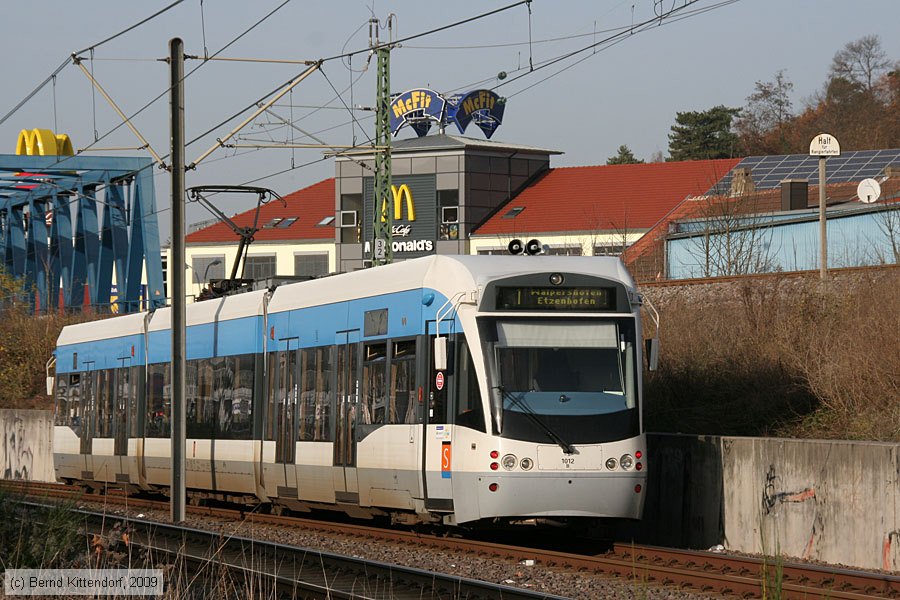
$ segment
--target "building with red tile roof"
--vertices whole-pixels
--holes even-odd
[[[334,230],[330,223],[323,227],[321,221],[328,216],[334,216],[334,206],[335,182],[334,178],[329,178],[284,196],[284,203],[272,200],[260,208],[258,222],[259,230],[254,237],[256,243],[287,241],[292,242],[334,240]],[[239,240],[229,224],[219,222],[188,234],[185,238],[186,245],[235,243]],[[256,211],[255,207],[232,217],[232,221],[239,227],[252,227]]]
[[[691,239],[696,246],[699,228],[718,237],[723,219],[730,219],[739,230],[767,235],[778,230],[766,268],[800,269],[816,254],[810,228],[818,201],[818,189],[812,185],[815,156],[795,155],[639,164],[550,168],[550,158],[556,151],[442,134],[397,141],[392,151],[394,193],[393,260],[401,260],[423,254],[506,253],[511,239],[538,240],[548,254],[622,255],[638,281],[682,277],[703,267],[704,262],[685,249]],[[371,261],[373,194],[373,155],[335,156],[335,176],[285,196],[285,204],[271,202],[260,209],[258,231],[248,253],[246,278],[260,279],[272,276],[313,276],[361,268]],[[833,168],[828,181],[829,225],[841,229],[835,239],[853,240],[861,248],[874,248],[886,257],[893,241],[878,237],[876,219],[897,214],[900,150],[857,151],[829,161]],[[226,223],[213,223],[186,236],[190,278],[197,293],[204,282],[231,274],[239,238]],[[856,187],[863,177],[880,179],[887,199],[874,204],[855,201]],[[254,208],[232,218],[240,228],[253,225]],[[779,186],[784,179],[791,182],[788,197]],[[777,252],[792,253],[792,258],[775,260]],[[846,243],[835,252],[848,255]]]
[[[730,194],[699,195],[684,199],[623,253],[622,258],[637,281],[656,281],[686,277],[685,255],[696,255],[691,260],[695,265],[691,277],[729,275],[770,270],[792,271],[815,268],[818,223],[819,187],[810,185],[805,181],[790,180],[782,182],[782,188],[741,191],[732,189]],[[829,267],[896,262],[900,238],[900,169],[889,166],[880,181],[881,197],[875,202],[861,202],[857,194],[858,182],[843,182],[826,185],[827,218],[832,235],[839,233],[839,239],[829,243]],[[724,265],[717,254],[730,251],[744,254],[728,266]],[[785,244],[786,236],[792,245],[787,261],[777,255]],[[862,247],[869,249],[858,256],[847,255]],[[835,256],[834,244],[841,246],[843,256]],[[804,247],[797,241],[805,237],[812,238]]]
[[[687,197],[704,193],[719,182],[741,159],[719,159],[695,161],[554,168],[535,180],[510,201],[504,204],[475,229],[472,235],[473,250],[480,252],[503,250],[512,238],[537,237],[555,253],[585,254],[618,253],[648,230]]]
[[[298,277],[318,276],[335,271],[335,178],[330,178],[283,196],[284,203],[274,199],[260,207],[257,223],[258,230],[248,248],[244,273],[238,272],[238,277],[261,280],[275,275]],[[237,249],[240,238],[229,224],[213,220],[213,224],[200,227],[186,235],[185,243],[187,289],[192,296],[198,296],[205,285],[212,279],[222,279],[230,276],[237,254]],[[255,206],[230,218],[240,228],[253,226],[256,210]]]

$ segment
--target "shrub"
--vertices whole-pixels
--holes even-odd
[[[896,294],[900,280],[900,269],[892,268],[846,273],[824,283],[813,277],[791,278],[780,276],[734,280],[716,284],[645,288],[662,318],[660,369],[648,376],[646,388],[646,415],[648,429],[658,431],[734,435],[772,435],[900,441],[900,347],[896,338],[900,319],[900,299]]]

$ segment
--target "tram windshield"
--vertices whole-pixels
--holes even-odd
[[[524,430],[552,428],[547,436],[565,438],[567,433],[576,437],[567,442],[603,441],[591,437],[588,424],[592,422],[597,435],[605,440],[632,435],[637,423],[636,359],[634,321],[626,319],[606,320],[523,320],[497,320],[495,330],[487,333],[493,337],[493,385],[496,389],[494,414],[498,429],[504,436],[521,437]]]

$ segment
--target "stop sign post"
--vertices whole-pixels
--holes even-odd
[[[810,156],[819,156],[819,210],[820,232],[820,278],[823,280],[827,279],[827,249],[826,204],[826,170],[825,161],[828,156],[840,156],[840,146],[838,141],[833,135],[822,133],[814,137],[810,144],[809,152]]]

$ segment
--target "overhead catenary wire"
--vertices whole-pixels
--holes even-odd
[[[40,83],[22,100],[5,115],[0,120],[0,126],[20,109],[38,93],[49,83],[55,80],[56,76],[70,63],[73,57],[69,56],[45,79]],[[144,19],[109,37],[77,52],[72,54],[81,54],[89,50],[92,50],[129,32],[161,15],[185,1],[186,0],[175,0],[175,1]]]
[[[485,13],[447,25],[424,32],[398,40],[397,40],[392,43],[401,43],[402,41],[409,40],[417,38],[434,33],[445,30],[449,28],[473,21],[473,20],[494,14],[503,10],[517,6],[521,4],[528,4],[527,0],[510,5],[506,7],[502,7],[496,10]],[[227,120],[221,123],[209,130],[204,134],[192,140],[188,143],[194,143],[200,139],[203,135],[207,135],[230,120],[235,118],[245,111],[250,107],[242,109],[242,111],[234,115]],[[346,53],[348,52],[342,52],[341,54],[334,57],[330,57],[327,59],[322,59],[323,62],[329,60],[340,57],[346,57],[349,61],[352,57],[352,55],[357,54],[364,52],[368,52],[368,49],[367,49]],[[560,61],[573,55],[571,53],[557,58],[551,61],[546,61],[540,65],[532,65],[536,71],[539,68],[543,68],[551,64],[555,61]],[[352,115],[353,107],[347,107],[343,99],[339,94],[340,99],[344,107],[343,109],[339,107],[327,107],[335,110],[347,110]],[[239,39],[245,35],[250,31],[248,30],[236,38],[226,46],[218,51],[221,52],[234,43],[238,39]],[[337,128],[346,126],[349,123],[344,123],[337,125],[323,129],[322,132],[332,130]],[[349,124],[352,128],[359,125],[359,121],[365,120],[362,118],[358,119],[351,119]],[[325,108],[326,107],[315,107],[315,110],[310,113],[306,115],[301,116],[300,119],[306,118],[310,116],[316,112]],[[286,171],[279,171],[279,172],[264,176],[255,180],[264,179],[267,177],[275,176]],[[117,129],[124,123],[120,123],[116,128],[103,135],[105,136],[110,134]],[[293,168],[300,168],[305,165],[292,165],[292,169],[288,169],[293,171]],[[598,46],[603,42],[597,42],[591,46]],[[306,164],[314,164],[320,161],[317,160]],[[527,89],[542,82],[543,80],[539,81],[541,82],[537,82],[528,88]],[[242,155],[247,153],[235,153],[235,155]],[[494,78],[489,78],[482,81],[489,81]],[[692,11],[688,11],[682,14],[686,15]],[[724,2],[719,5],[727,4],[731,2]],[[264,96],[264,98],[272,94],[274,92],[270,92],[267,96]],[[687,18],[687,15],[678,19],[679,21],[682,18]],[[281,6],[282,6],[290,0],[286,0]],[[271,13],[263,18],[265,19],[273,13]],[[329,83],[334,90],[333,85],[329,80]],[[294,106],[292,101],[289,106]],[[520,93],[525,90],[521,90],[516,93]],[[190,72],[192,73],[196,71],[196,69]],[[222,159],[230,158],[227,156]],[[730,0],[733,2],[738,0]],[[711,10],[711,8],[703,10]],[[693,2],[689,3],[693,5]],[[593,35],[592,33],[587,35]],[[571,68],[570,66],[565,68]]]
[[[687,0],[683,5],[676,7],[661,15],[656,15],[628,29],[581,48],[543,62],[532,70],[497,84],[493,89],[499,88],[514,82],[532,73],[553,65],[584,52],[595,48],[606,49],[615,45],[634,34],[699,15],[740,1],[741,0],[725,0],[713,5],[692,10],[684,11],[686,7],[694,5],[701,0]],[[508,96],[513,97],[562,73],[582,62],[587,58],[596,55],[592,53],[548,76]]]
[[[213,56],[218,55],[265,21],[291,1],[285,0],[284,1],[218,50]],[[143,112],[161,98],[165,97],[171,89],[168,88],[147,103],[128,118],[133,119]],[[125,125],[124,120],[82,150],[87,150]],[[0,125],[15,112],[40,90],[36,89],[4,118],[0,120]],[[93,46],[72,54],[75,55],[81,54],[90,48],[94,48],[118,36],[117,34]],[[203,62],[185,75],[185,79],[204,66],[207,62]],[[155,17],[185,0],[179,0],[164,9],[154,14]],[[55,75],[68,65],[72,58],[71,56],[52,74]],[[66,162],[71,157],[59,156],[53,166]],[[44,86],[50,79],[49,77],[40,87]],[[132,30],[136,26],[131,26],[126,31]],[[161,158],[168,158],[168,153]],[[148,18],[140,23],[147,22]]]

